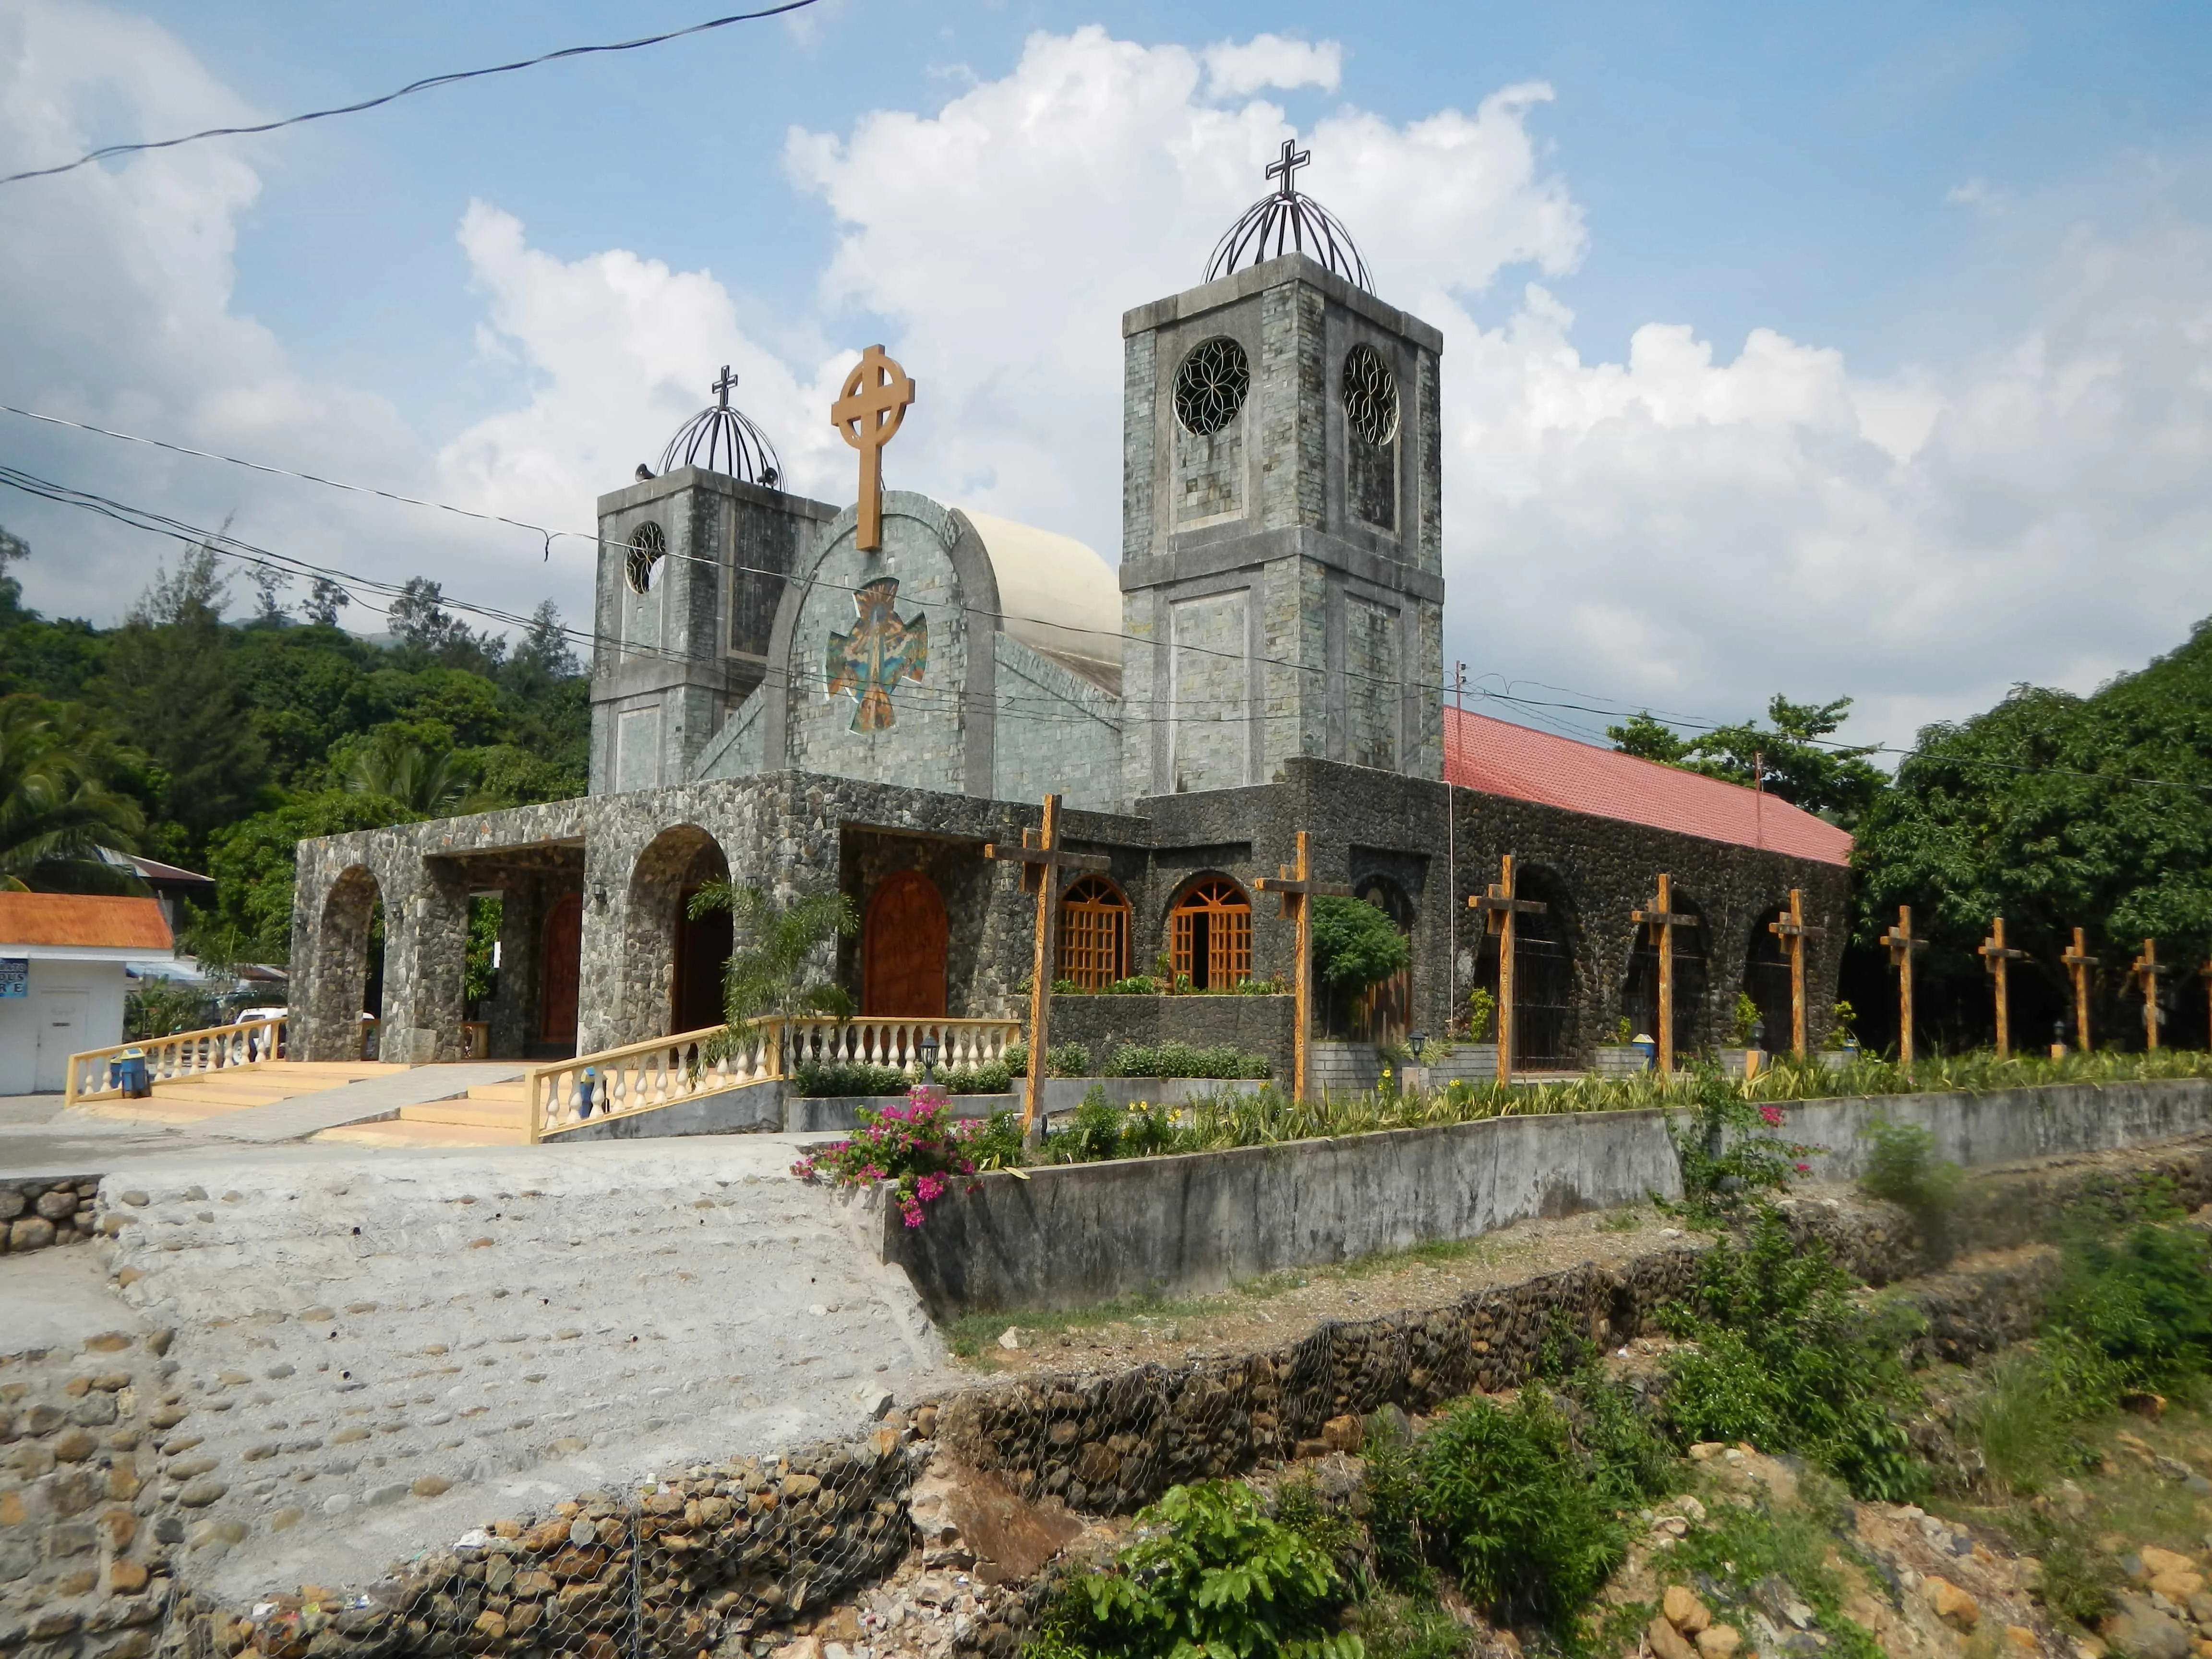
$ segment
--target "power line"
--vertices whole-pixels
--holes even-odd
[[[785,3],[755,11],[724,15],[666,33],[616,42],[569,47],[505,64],[424,77],[388,93],[348,105],[309,112],[255,125],[205,130],[162,140],[104,146],[69,162],[0,177],[0,185],[65,173],[97,162],[133,154],[169,149],[216,137],[259,135],[318,120],[368,111],[420,92],[474,79],[517,71],[564,59],[592,55],[629,52],[718,29],[740,22],[770,18],[814,5],[817,0],[786,0]]]

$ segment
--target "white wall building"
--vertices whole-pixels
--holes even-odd
[[[0,1095],[62,1091],[70,1054],[121,1043],[129,977],[126,964],[173,961],[173,939],[156,899],[147,897],[0,892]]]

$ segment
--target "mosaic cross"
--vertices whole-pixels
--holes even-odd
[[[921,681],[929,659],[927,617],[920,612],[902,622],[893,610],[898,583],[896,578],[881,578],[865,584],[854,593],[858,620],[851,635],[831,633],[828,638],[825,670],[826,694],[833,698],[842,693],[853,696],[856,705],[849,729],[856,732],[887,730],[896,723],[891,692],[902,680]]]

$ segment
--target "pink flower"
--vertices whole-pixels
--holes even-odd
[[[922,1225],[925,1218],[924,1213],[919,1205],[910,1201],[901,1207],[904,1225],[909,1228],[918,1228]]]
[[[1781,1107],[1771,1104],[1759,1107],[1759,1115],[1764,1124],[1770,1128],[1779,1127],[1784,1119]]]
[[[1800,1162],[1795,1164],[1795,1170],[1800,1175],[1809,1175],[1812,1171],[1809,1164]]]
[[[921,1176],[917,1184],[917,1194],[924,1203],[935,1200],[945,1191],[945,1183],[939,1176],[933,1174]]]

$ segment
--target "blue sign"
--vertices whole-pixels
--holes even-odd
[[[12,958],[0,957],[0,999],[27,997],[30,963],[28,958]]]

